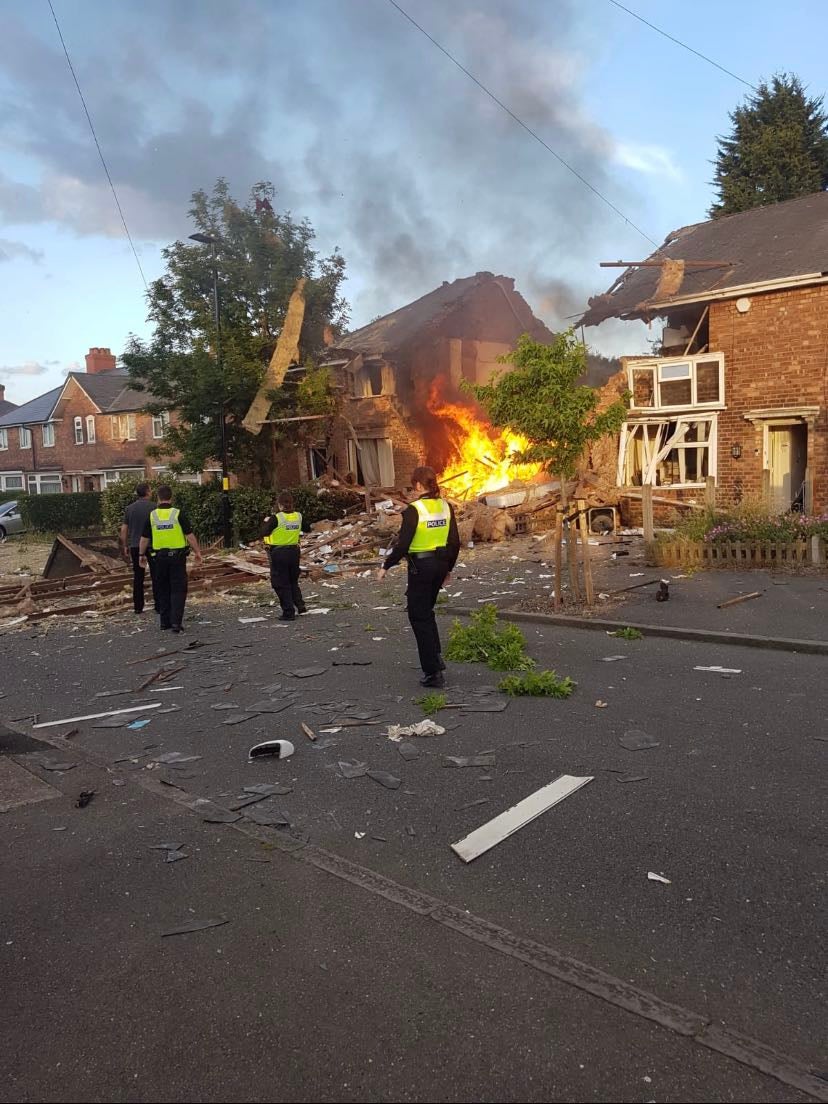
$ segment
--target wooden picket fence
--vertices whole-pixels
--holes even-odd
[[[655,563],[660,566],[679,567],[741,567],[770,568],[814,563],[811,543],[805,540],[792,542],[750,541],[707,542],[683,540],[675,540],[667,542],[657,541],[650,546]],[[824,555],[821,559],[824,564]]]

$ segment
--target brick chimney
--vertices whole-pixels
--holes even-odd
[[[4,384],[0,384],[0,402],[3,402],[5,398],[5,386]]]
[[[92,374],[110,371],[116,369],[116,359],[108,347],[91,347],[85,358],[87,373]]]

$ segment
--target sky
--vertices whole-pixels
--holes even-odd
[[[141,0],[52,0],[147,280],[163,272],[162,247],[192,231],[187,214],[190,194],[224,176],[239,199],[260,179],[275,183],[278,206],[312,221],[320,255],[339,247],[346,260],[353,327],[400,306],[446,281],[484,270],[510,275],[541,319],[559,329],[618,274],[598,267],[599,260],[642,259],[673,229],[706,218],[716,140],[748,88],[603,0],[401,0],[402,7],[614,206],[615,212],[497,106],[386,0]],[[0,0],[0,142],[0,377],[8,399],[20,403],[57,385],[93,345],[121,354],[129,334],[149,335],[144,284],[128,243],[66,62],[47,0]],[[627,6],[751,83],[780,70],[795,71],[816,96],[825,93],[824,44],[828,37],[826,0],[787,0],[782,20],[775,0],[629,0]],[[643,326],[610,322],[586,334],[593,347],[607,354],[647,350]]]

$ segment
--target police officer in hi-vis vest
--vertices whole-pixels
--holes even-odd
[[[278,598],[282,611],[280,621],[294,621],[297,613],[306,614],[306,606],[299,586],[300,568],[300,550],[299,545],[302,527],[302,514],[296,511],[293,496],[288,492],[282,492],[277,499],[277,512],[265,518],[262,528],[262,534],[270,562],[271,585]]]
[[[434,469],[425,466],[416,468],[412,475],[413,492],[417,496],[403,513],[399,537],[377,576],[383,580],[387,571],[405,558],[408,564],[407,613],[417,644],[421,666],[424,674],[420,685],[439,688],[444,685],[444,664],[434,608],[440,589],[449,578],[459,556],[460,540],[453,508],[441,497]]]
[[[175,633],[181,632],[188,585],[186,559],[192,547],[196,565],[201,566],[202,555],[198,541],[184,512],[172,506],[172,489],[168,486],[159,486],[157,493],[157,506],[148,516],[140,542],[139,550],[141,566],[146,566],[147,551],[153,558],[153,584],[160,617],[161,630],[171,629]]]

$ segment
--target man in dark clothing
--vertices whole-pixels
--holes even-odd
[[[172,489],[168,486],[160,486],[158,490],[158,504],[149,514],[140,541],[140,555],[142,566],[146,563],[147,550],[151,547],[151,555],[154,560],[154,582],[160,618],[160,627],[178,633],[182,631],[182,622],[188,587],[186,559],[190,549],[194,551],[196,565],[201,566],[202,556],[198,541],[185,514],[172,506]]]
[[[133,601],[135,614],[143,613],[144,603],[145,568],[141,566],[139,549],[140,541],[150,514],[155,507],[155,503],[150,499],[150,486],[146,483],[140,483],[136,488],[136,500],[126,507],[123,522],[120,528],[119,537],[122,556],[127,562],[131,562],[133,571]],[[155,611],[158,612],[158,604],[155,595],[153,575],[153,562],[150,558],[149,564],[150,576],[153,583],[153,595]]]
[[[421,685],[438,688],[444,685],[442,650],[434,610],[438,594],[454,567],[459,556],[460,540],[454,512],[450,504],[441,498],[435,472],[426,466],[414,470],[412,478],[415,500],[403,513],[399,536],[378,574],[381,580],[387,571],[405,558],[408,564],[407,613],[417,643],[419,658],[424,674]]]

